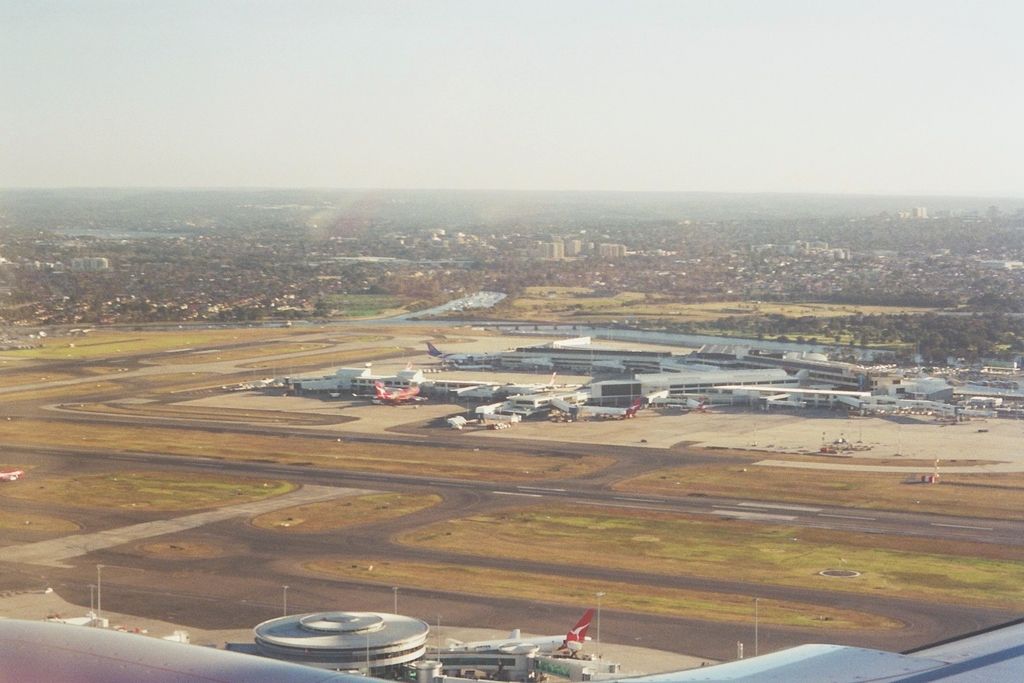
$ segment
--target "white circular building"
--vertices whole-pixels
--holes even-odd
[[[429,628],[426,622],[406,616],[365,612],[321,612],[310,614],[285,616],[263,622],[254,628],[256,650],[263,656],[334,670],[362,670],[368,673],[381,673],[387,668],[415,661],[424,655]]]

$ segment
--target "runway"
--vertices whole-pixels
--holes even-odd
[[[499,497],[571,502],[577,504],[736,518],[748,521],[841,531],[979,542],[1024,547],[1024,522],[957,516],[871,510],[853,507],[795,505],[740,499],[701,496],[677,497],[625,494],[609,490],[599,482],[570,480],[547,483],[543,486],[490,481],[469,481],[426,476],[344,471],[267,463],[191,458],[153,454],[119,454],[105,455],[105,461],[129,463],[182,471],[201,469],[236,473],[243,476],[277,477],[308,484],[323,483],[346,487],[378,487],[412,486],[440,490],[464,489]],[[95,456],[47,449],[16,448],[23,451],[59,454],[72,460],[92,460]]]

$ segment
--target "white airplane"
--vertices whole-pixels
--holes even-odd
[[[707,406],[707,397],[702,397],[699,402],[697,400],[690,398],[686,398],[686,407],[698,413],[711,413]]]
[[[568,653],[573,656],[582,649],[584,643],[587,639],[586,634],[594,614],[594,609],[588,609],[574,627],[563,636],[545,636],[522,638],[519,629],[513,629],[507,638],[484,641],[468,642],[450,641],[449,652],[496,652],[508,654],[528,654],[536,652],[543,654]]]
[[[429,356],[436,359],[440,360],[442,365],[447,365],[452,366],[458,369],[470,370],[483,369],[491,369],[492,367],[489,361],[489,354],[478,355],[468,354],[444,353],[428,341],[426,344]]]
[[[0,481],[16,481],[24,476],[24,471],[20,469],[12,470],[0,472]]]

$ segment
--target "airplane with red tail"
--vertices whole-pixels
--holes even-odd
[[[382,382],[378,381],[374,383],[375,395],[373,402],[378,404],[393,405],[399,405],[410,402],[419,402],[427,399],[420,396],[420,388],[416,386],[392,390],[388,390]]]
[[[568,653],[571,657],[581,650],[587,638],[586,634],[594,615],[594,609],[587,610],[577,623],[563,636],[545,636],[522,638],[518,628],[511,631],[508,638],[484,641],[468,642],[451,641],[449,650],[455,652],[496,652],[508,654],[525,654],[534,653],[545,654]]]
[[[0,472],[0,481],[16,481],[24,476],[24,471],[20,469],[12,470]]]

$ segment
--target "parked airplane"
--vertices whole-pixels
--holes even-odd
[[[452,365],[462,369],[490,369],[491,365],[487,362],[489,359],[487,355],[477,356],[469,354],[444,353],[428,341],[426,343],[428,355],[441,361],[442,365]]]
[[[707,397],[702,397],[699,402],[698,400],[687,398],[686,401],[686,407],[696,412],[703,413],[711,413],[707,406]]]
[[[19,469],[15,470],[0,472],[0,481],[16,481],[24,476],[24,471]]]
[[[373,402],[378,404],[397,405],[403,404],[409,402],[416,402],[426,400],[425,397],[419,396],[420,390],[419,386],[414,386],[406,388],[393,390],[388,390],[381,381],[374,382],[375,394]]]
[[[545,636],[521,638],[519,628],[511,631],[508,638],[464,643],[456,641],[450,645],[449,650],[457,652],[498,652],[510,654],[525,654],[536,652],[543,654],[566,653],[573,655],[582,649],[584,643],[587,639],[586,634],[593,617],[594,609],[588,609],[577,623],[563,636]]]

